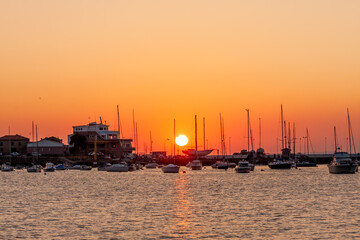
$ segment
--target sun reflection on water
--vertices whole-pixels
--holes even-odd
[[[193,207],[191,196],[189,189],[189,182],[185,174],[180,172],[179,176],[174,182],[175,189],[174,194],[174,206],[173,208],[174,216],[172,229],[177,236],[177,234],[186,235],[187,237],[191,237],[192,231],[192,227],[194,222]]]

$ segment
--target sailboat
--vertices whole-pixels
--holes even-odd
[[[200,160],[198,160],[198,153],[197,136],[197,115],[195,115],[195,158],[194,160],[190,162],[190,168],[193,170],[202,170],[202,164]]]
[[[329,165],[328,163],[329,173],[336,174],[354,174],[358,168],[358,164],[353,161],[350,156],[351,155],[352,137],[351,122],[350,124],[349,110],[347,110],[348,116],[348,120],[349,140],[349,144],[350,154],[346,152],[341,151],[337,151],[341,149],[337,146],[336,131],[336,127],[334,127],[335,150],[335,151],[332,162]]]
[[[180,167],[177,165],[175,165],[175,157],[174,159],[174,164],[169,164],[163,167],[162,166],[162,171],[165,173],[179,173]],[[175,132],[176,134],[175,129],[175,118],[174,121],[174,157],[175,155]]]
[[[281,106],[281,121],[282,139],[282,152],[281,157],[280,159],[276,159],[272,162],[269,162],[268,164],[269,168],[274,169],[291,169],[293,163],[294,162],[290,161],[290,152],[291,152],[290,148],[284,147],[284,129],[283,112],[282,103]],[[285,144],[286,146],[286,142],[285,140]],[[285,126],[286,128],[286,123]]]

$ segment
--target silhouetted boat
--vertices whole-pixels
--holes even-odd
[[[213,151],[213,149],[205,150],[200,150],[196,151],[195,149],[189,149],[187,150],[183,150],[182,152],[187,155],[189,156],[196,157],[194,156],[201,157],[205,156],[209,154]]]
[[[164,166],[162,169],[163,172],[166,173],[179,173],[179,171],[180,167],[176,165],[172,164],[171,164]]]
[[[46,165],[44,169],[44,172],[54,172],[55,171],[55,167],[53,163],[46,163]]]
[[[249,173],[251,169],[250,165],[249,167],[249,162],[245,161],[240,161],[238,164],[238,165],[235,169],[236,172],[239,173]]]
[[[202,170],[202,165],[200,161],[201,160],[192,160],[194,161],[190,162],[190,168],[193,170]]]
[[[14,167],[10,166],[11,165],[2,164],[1,169],[1,171],[5,172],[14,171]]]
[[[332,162],[329,165],[328,163],[329,173],[336,174],[353,174],[356,172],[358,165],[354,162],[352,160],[347,152],[335,152]]]

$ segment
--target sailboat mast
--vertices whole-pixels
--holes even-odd
[[[36,129],[36,145],[37,159],[37,161],[39,157],[38,146],[38,137],[37,124],[35,125]]]
[[[221,153],[223,156],[223,134],[222,121],[221,112],[220,114],[220,129],[221,143]]]
[[[259,118],[259,148],[261,148],[261,118]]]
[[[306,128],[306,132],[307,146],[307,154],[309,157],[309,139],[308,128]]]
[[[121,136],[120,122],[119,111],[119,105],[117,105],[117,118],[118,124],[119,140],[119,153],[121,159],[122,156],[122,151]]]
[[[138,138],[138,132],[137,121],[135,126],[136,128],[135,127],[136,133],[136,144],[137,154],[139,154]]]
[[[282,150],[284,147],[284,126],[283,123],[284,125],[283,118],[283,108],[281,103],[281,127],[282,141]]]
[[[335,148],[335,154],[337,151],[337,143],[336,132],[336,128],[334,125],[334,134]]]
[[[206,149],[205,146],[205,117],[203,117],[203,145],[204,151]]]
[[[134,108],[133,110],[133,132],[134,146],[136,147],[137,146],[136,139],[136,134],[135,123],[135,119]]]
[[[284,144],[286,149],[287,147],[287,137],[286,132],[287,134],[286,127],[286,121],[284,121]]]
[[[296,134],[295,121],[293,124],[293,149],[294,157],[295,159],[296,151],[295,149],[296,145]]]
[[[350,118],[349,115],[349,110],[347,107],[348,126],[348,130],[349,146],[349,154],[351,154],[352,150],[351,134]]]
[[[152,145],[153,141],[152,140],[152,135],[150,130],[150,155],[152,151]]]
[[[196,153],[198,149],[197,138],[197,115],[195,115],[195,147]]]
[[[289,150],[291,147],[291,133],[290,122],[288,122],[288,146]]]
[[[247,113],[247,134],[248,146],[247,150],[249,153],[250,147],[250,130],[249,123],[250,125],[249,120],[249,109],[246,109]]]
[[[175,140],[176,136],[175,127],[175,118],[174,121],[174,138],[173,149],[174,153],[173,151],[173,156],[175,156]]]

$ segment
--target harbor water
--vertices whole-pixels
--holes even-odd
[[[182,166],[180,174],[165,174],[159,169],[146,169],[139,171],[123,173],[98,171],[94,169],[90,171],[61,171],[49,173],[27,173],[25,169],[12,172],[0,172],[0,189],[1,193],[0,216],[0,239],[13,239],[17,238],[32,239],[251,239],[349,239],[360,238],[360,232],[358,228],[360,224],[360,174],[341,175],[329,174],[327,166],[323,165],[318,167],[286,170],[272,170],[265,166],[257,166],[254,172],[243,174],[235,173],[234,169],[222,170],[207,168],[200,171],[192,171]]]

